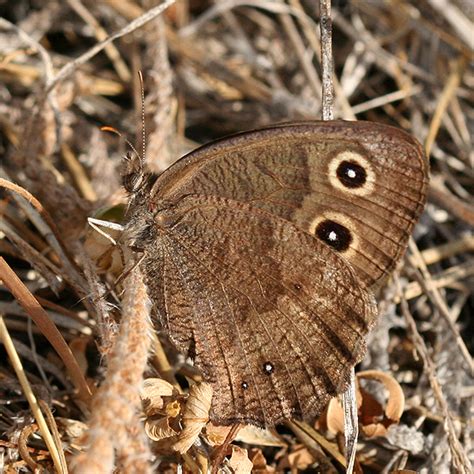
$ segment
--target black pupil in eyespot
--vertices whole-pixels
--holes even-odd
[[[364,185],[367,179],[367,173],[363,167],[354,161],[344,160],[338,165],[336,172],[338,178],[345,187],[352,188],[358,188]]]
[[[351,231],[344,226],[332,220],[328,219],[319,223],[315,231],[316,236],[337,251],[343,251],[348,248],[352,241]]]

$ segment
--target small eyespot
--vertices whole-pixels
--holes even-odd
[[[352,234],[348,228],[330,219],[327,219],[320,222],[315,229],[315,235],[321,240],[333,248],[338,251],[344,251],[348,249],[352,241]]]
[[[302,285],[298,283],[294,283],[294,288],[298,291],[302,290]]]
[[[274,369],[274,365],[269,362],[265,362],[263,365],[263,369],[266,374],[270,374],[273,373]]]
[[[340,182],[345,186],[349,188],[359,188],[363,186],[366,182],[367,178],[367,173],[363,166],[352,160],[343,160],[338,166],[336,170],[336,174]]]
[[[243,390],[247,390],[249,387],[248,383],[245,381],[244,380],[241,384],[241,386]]]

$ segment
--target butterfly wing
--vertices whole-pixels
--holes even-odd
[[[362,284],[371,288],[387,275],[404,253],[412,229],[424,207],[428,180],[428,165],[418,142],[405,132],[385,125],[368,122],[334,122],[311,122],[276,126],[266,129],[244,133],[202,147],[177,162],[159,178],[155,186],[156,199],[173,198],[188,194],[213,195],[248,203],[292,222],[300,228],[323,241],[350,262]]]
[[[215,196],[191,195],[179,200],[162,214],[160,232],[147,249],[143,266],[157,313],[161,316],[163,327],[180,350],[192,357],[214,389],[211,419],[220,424],[239,422],[270,426],[290,417],[314,418],[324,408],[329,398],[345,389],[352,366],[361,359],[365,350],[364,338],[377,317],[374,299],[358,284],[356,276],[345,260],[327,246],[287,221],[250,205]]]
[[[417,142],[404,132],[381,125],[357,122],[312,122],[278,126],[227,138],[196,150],[176,163],[158,178],[145,205],[140,208],[145,224],[135,235],[146,239],[144,269],[156,311],[165,329],[178,348],[192,357],[214,389],[212,419],[221,423],[245,422],[269,426],[292,416],[312,418],[320,412],[330,397],[343,390],[352,366],[364,356],[364,338],[376,318],[375,305],[369,290],[389,272],[404,251],[412,228],[423,208],[427,183],[427,164]]]

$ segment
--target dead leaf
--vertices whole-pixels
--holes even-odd
[[[230,459],[227,464],[228,467],[231,468],[233,473],[238,474],[251,474],[253,466],[253,462],[249,459],[247,450],[235,445],[231,445],[232,450],[232,454]]]
[[[175,450],[182,454],[188,451],[195,441],[209,420],[209,413],[211,405],[212,393],[212,388],[210,384],[203,382],[191,386],[182,418],[184,429],[179,435],[178,441],[174,445]]]
[[[206,433],[206,439],[211,446],[221,446],[226,440],[229,433],[233,428],[233,425],[227,426],[223,426],[215,425],[210,421],[206,426],[205,435]]]
[[[144,407],[145,414],[148,416],[152,416],[163,411],[165,408],[165,402],[163,397],[168,397],[177,396],[178,394],[174,387],[168,382],[159,378],[149,378],[144,380],[141,392],[141,396]],[[170,416],[178,416],[176,415],[167,415]]]
[[[169,438],[177,435],[179,433],[171,427],[169,423],[169,418],[165,417],[157,419],[147,419],[145,422],[145,431],[149,438],[155,441],[160,441],[166,438]]]
[[[373,370],[357,373],[357,385],[356,396],[359,414],[359,422],[362,430],[367,437],[385,436],[387,432],[387,428],[394,423],[398,423],[404,410],[405,404],[403,391],[397,381],[390,375],[381,371]],[[329,430],[333,433],[344,433],[344,416],[342,407],[338,399],[334,398],[329,402],[326,418],[326,423]],[[360,387],[360,379],[365,379],[374,380],[383,384],[384,388],[388,392],[387,401],[384,408],[368,391]]]

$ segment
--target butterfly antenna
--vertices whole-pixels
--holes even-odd
[[[108,126],[103,126],[99,129],[102,131],[110,132],[115,134],[122,138],[131,149],[136,156],[140,157],[140,156],[136,149],[130,141],[125,137],[116,129],[114,127]]]
[[[143,76],[141,70],[138,71],[140,85],[141,95],[141,105],[142,127],[142,163],[146,162],[145,161],[146,153],[146,133],[145,110],[145,100],[144,83]]]

